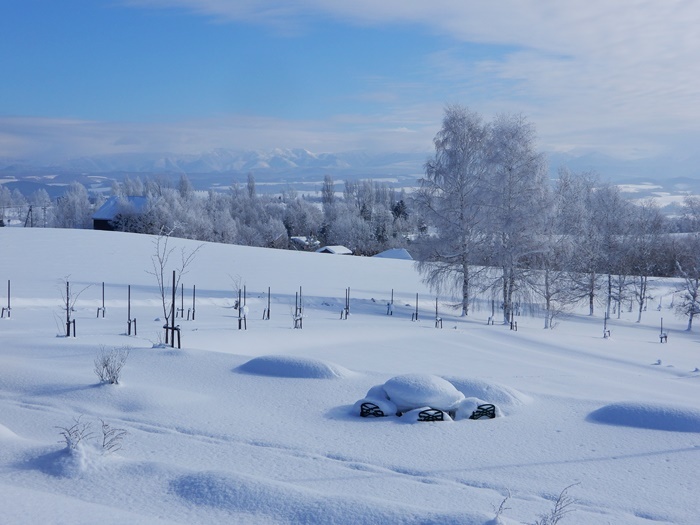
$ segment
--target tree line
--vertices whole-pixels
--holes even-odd
[[[434,139],[435,152],[425,165],[425,174],[414,200],[415,210],[423,216],[432,230],[417,242],[419,266],[426,282],[436,289],[451,288],[460,299],[459,307],[466,316],[474,297],[485,293],[498,300],[504,323],[510,322],[520,300],[531,297],[545,305],[545,327],[552,327],[554,319],[573,305],[586,300],[591,316],[597,304],[603,306],[605,315],[619,314],[624,304],[636,304],[639,322],[650,298],[651,278],[676,276],[683,279],[678,310],[689,317],[688,330],[692,325],[693,316],[699,313],[698,288],[700,272],[700,198],[686,197],[683,216],[674,221],[664,216],[653,199],[636,204],[624,199],[616,186],[601,182],[593,173],[573,173],[563,167],[554,181],[547,180],[544,156],[535,149],[535,127],[520,115],[500,115],[488,123],[480,115],[458,104],[446,107],[442,127]]]
[[[153,234],[167,231],[182,238],[273,248],[314,249],[320,245],[344,245],[358,255],[373,255],[389,248],[409,248],[426,282],[436,291],[452,291],[459,299],[457,306],[466,316],[477,297],[489,297],[498,303],[503,322],[509,322],[523,300],[544,304],[546,327],[552,327],[557,316],[584,300],[592,316],[598,307],[607,315],[619,314],[624,305],[637,307],[639,321],[650,299],[653,277],[679,277],[684,284],[679,291],[679,311],[688,316],[690,330],[694,315],[700,313],[700,197],[686,197],[681,217],[665,217],[653,199],[635,204],[623,198],[617,186],[600,180],[594,173],[574,173],[562,167],[554,180],[548,179],[545,156],[537,151],[535,127],[520,115],[499,115],[491,121],[461,105],[446,106],[442,127],[434,139],[435,152],[426,162],[418,190],[406,192],[372,180],[347,180],[340,184],[327,174],[318,192],[303,195],[290,188],[279,195],[258,194],[254,177],[249,175],[245,185],[234,183],[228,191],[196,192],[185,174],[175,182],[161,175],[145,179],[133,176],[112,184],[112,194],[124,199],[122,210],[114,225],[117,230]],[[7,210],[30,203],[43,211],[33,225],[66,228],[91,228],[93,211],[104,201],[104,196],[91,197],[84,186],[75,181],[54,204],[42,188],[27,198],[0,185],[0,209]],[[147,206],[138,210],[130,208],[126,197],[143,196]]]

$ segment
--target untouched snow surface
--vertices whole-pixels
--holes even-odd
[[[182,349],[163,346],[162,313],[152,271],[153,239],[147,236],[91,231],[0,228],[0,306],[6,306],[5,286],[11,280],[11,317],[0,319],[0,523],[133,524],[199,523],[278,524],[304,523],[367,524],[403,523],[481,525],[495,522],[496,508],[510,494],[499,524],[530,524],[548,512],[564,487],[576,503],[561,525],[700,524],[698,489],[700,462],[700,337],[670,310],[672,282],[656,283],[650,308],[637,325],[635,312],[608,321],[613,336],[604,339],[602,316],[571,315],[550,332],[537,315],[518,317],[518,331],[487,324],[491,301],[476,304],[469,317],[451,316],[450,297],[439,297],[444,329],[434,328],[435,297],[425,288],[410,261],[349,257],[205,244],[183,279],[185,295],[176,306],[191,309],[192,285],[196,285],[196,321],[180,320]],[[500,410],[498,418],[407,424],[407,417],[359,418],[356,402],[394,379],[394,394],[404,395],[407,378],[433,377],[426,390],[460,404],[494,403]],[[100,349],[131,347],[119,386],[99,383],[93,366]],[[65,312],[60,311],[66,279],[80,294],[74,309],[77,337],[65,337]],[[101,423],[127,431],[119,451],[103,454]],[[77,423],[95,435],[69,451],[61,433]],[[247,330],[238,330],[237,285],[246,285]],[[131,317],[138,320],[138,336],[127,336],[127,285],[131,285]],[[301,290],[304,308],[303,329],[293,329],[295,298]],[[172,239],[174,264],[181,248],[194,249],[199,243]],[[350,289],[350,315],[341,321],[346,289]],[[658,342],[661,317],[669,337],[667,345]],[[97,317],[104,281],[106,317]],[[419,294],[419,322],[410,321]],[[270,320],[263,320],[270,287]],[[394,290],[393,316],[385,315]]]

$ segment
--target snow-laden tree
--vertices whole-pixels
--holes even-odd
[[[285,204],[283,220],[285,226],[290,237],[295,236],[316,237],[323,223],[323,213],[317,206],[295,195],[290,195],[285,198]]]
[[[426,221],[434,227],[434,235],[424,236],[419,247],[420,254],[418,268],[426,282],[434,289],[458,287],[462,315],[468,315],[469,305],[474,283],[474,272],[486,239],[484,220],[486,178],[489,171],[489,127],[478,114],[460,105],[451,105],[446,108],[441,129],[434,138],[435,154],[425,165],[425,177],[421,179],[421,187],[415,198],[417,208]]]
[[[679,261],[678,266],[678,272],[683,280],[682,287],[679,292],[680,300],[676,307],[677,313],[688,317],[687,331],[691,331],[693,322],[695,316],[700,315],[700,258],[698,254],[700,251],[696,251],[693,255],[691,261],[684,267]],[[694,243],[696,250],[700,250],[700,240],[696,239]]]
[[[630,267],[630,275],[634,276],[634,282],[633,294],[638,306],[638,314],[637,323],[641,322],[642,314],[650,297],[650,283],[649,278],[658,275],[659,263],[659,255],[663,250],[664,246],[662,239],[665,228],[664,218],[654,200],[649,199],[634,208],[630,232],[626,245]]]
[[[555,325],[555,319],[565,312],[575,301],[575,296],[572,292],[570,274],[567,269],[571,261],[576,238],[568,230],[568,217],[571,210],[570,193],[567,185],[560,174],[560,178],[553,191],[548,209],[544,211],[543,229],[538,236],[541,250],[533,256],[531,264],[533,270],[526,274],[526,281],[535,296],[539,296],[544,302],[544,329],[552,329]]]
[[[548,205],[545,157],[535,149],[535,128],[522,115],[501,115],[495,119],[490,128],[488,144],[487,172],[485,202],[487,213],[486,225],[490,241],[490,262],[501,270],[498,286],[502,291],[502,300],[504,323],[509,323],[513,308],[513,300],[516,291],[521,284],[530,261],[542,250],[537,238],[542,229],[546,209]]]
[[[92,220],[93,206],[90,202],[87,190],[83,185],[78,182],[72,182],[68,190],[57,202],[54,217],[54,226],[60,228],[76,228],[83,229],[92,227]]]
[[[688,316],[687,330],[691,331],[694,318],[700,314],[700,231],[700,198],[686,198],[684,204],[684,215],[696,232],[683,235],[679,243],[680,247],[676,263],[678,275],[682,278],[682,284],[678,293],[680,300],[676,307],[677,314]]]

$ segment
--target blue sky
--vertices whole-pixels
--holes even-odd
[[[359,0],[350,3],[316,0],[283,1],[279,0],[0,0],[0,156],[48,161],[97,154],[153,152],[196,153],[216,148],[255,149],[302,147],[315,152],[362,150],[429,152],[446,103],[460,103],[489,117],[499,113],[522,113],[536,126],[543,151],[597,152],[623,157],[694,154],[700,135],[700,4],[691,1],[605,0],[509,0],[491,3],[477,1]]]

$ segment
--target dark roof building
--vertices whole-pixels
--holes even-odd
[[[139,196],[129,196],[125,197],[111,196],[93,215],[93,229],[98,230],[113,231],[124,228],[118,228],[117,225],[127,219],[131,219],[143,215],[147,208],[148,201],[147,197]]]

